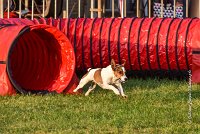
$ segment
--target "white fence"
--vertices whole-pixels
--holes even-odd
[[[87,0],[87,2],[90,2],[90,17],[93,18],[94,16],[94,12],[96,12],[98,13],[98,17],[99,17],[103,16],[100,14],[105,13],[105,1],[107,0],[96,0],[97,6],[98,4],[97,8],[94,8],[94,6],[95,0]],[[30,2],[29,4],[30,0],[23,0],[25,7],[25,9],[22,9],[22,0],[19,0],[19,5],[15,5],[19,7],[18,15],[19,13],[19,18],[21,18],[23,13],[28,9],[28,5],[32,4],[31,5],[31,11],[30,18],[32,19],[36,16],[38,16],[34,12],[34,6],[36,6],[36,4],[34,0],[31,0],[31,4]],[[50,6],[49,5],[51,1],[54,1],[54,18],[57,18],[57,0],[42,0],[42,12],[38,15],[41,17],[45,17],[46,11]],[[6,12],[7,10],[7,18],[10,18],[10,13],[9,15],[10,9],[10,5],[14,3],[16,1],[14,0],[0,0],[0,18],[3,18],[4,14],[4,9],[5,9],[4,5],[7,5]],[[68,18],[69,16],[69,0],[63,0],[65,4],[65,9],[62,11],[63,15],[62,17],[64,18]],[[121,17],[126,17],[126,1],[128,0],[121,0],[121,7],[122,7],[120,11]],[[143,0],[135,0],[136,2],[136,16],[139,17],[140,17],[140,2]],[[152,17],[151,10],[152,12],[152,0],[148,0],[148,17]],[[83,0],[73,0],[78,2],[78,16],[76,17],[80,17],[81,13],[81,9],[83,6],[81,7],[81,1],[85,1]],[[112,4],[112,17],[115,17],[115,11],[114,6],[115,2],[114,0],[110,0]],[[189,0],[186,0],[186,9],[185,14],[187,18],[188,16],[188,7]],[[159,17],[163,18],[164,17],[163,14],[163,6],[161,6],[161,16]],[[174,7],[173,9],[174,9],[173,15],[174,13],[174,17],[176,17],[176,11]],[[176,7],[175,6],[177,0],[174,0],[174,5],[172,6]],[[165,0],[161,0],[161,5],[163,5],[164,1]]]

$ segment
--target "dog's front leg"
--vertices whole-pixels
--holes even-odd
[[[127,98],[127,97],[124,93],[123,88],[121,84],[121,83],[115,85],[117,86],[119,90],[121,95],[125,98]]]
[[[119,90],[112,85],[107,84],[104,88],[111,90],[117,95],[121,95],[120,94]]]

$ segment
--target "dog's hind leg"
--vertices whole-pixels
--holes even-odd
[[[86,93],[85,92],[85,96],[88,96],[91,91],[95,89],[96,85],[97,84],[93,82]]]
[[[82,78],[79,83],[80,84],[76,87],[77,88],[72,91],[75,92],[76,92],[81,88],[87,84],[87,83],[91,80],[87,78],[87,76],[83,78]]]

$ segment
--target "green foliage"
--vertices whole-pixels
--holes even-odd
[[[21,95],[0,97],[0,134],[27,133],[37,133],[35,134],[48,133],[56,134],[59,133],[64,134],[71,133],[123,133],[127,134],[140,133],[200,133],[200,91],[197,85],[192,88],[192,123],[189,125],[188,116],[188,83],[185,81],[177,81],[150,79],[144,80],[136,79],[132,79],[123,85],[123,86],[128,97],[127,99],[114,95],[113,91],[103,90],[97,87],[87,98],[83,95],[48,95],[40,96],[36,95],[26,96]],[[87,90],[85,87],[84,92]]]

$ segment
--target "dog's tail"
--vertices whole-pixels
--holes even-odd
[[[89,72],[92,68],[88,68],[87,72],[88,71]]]

